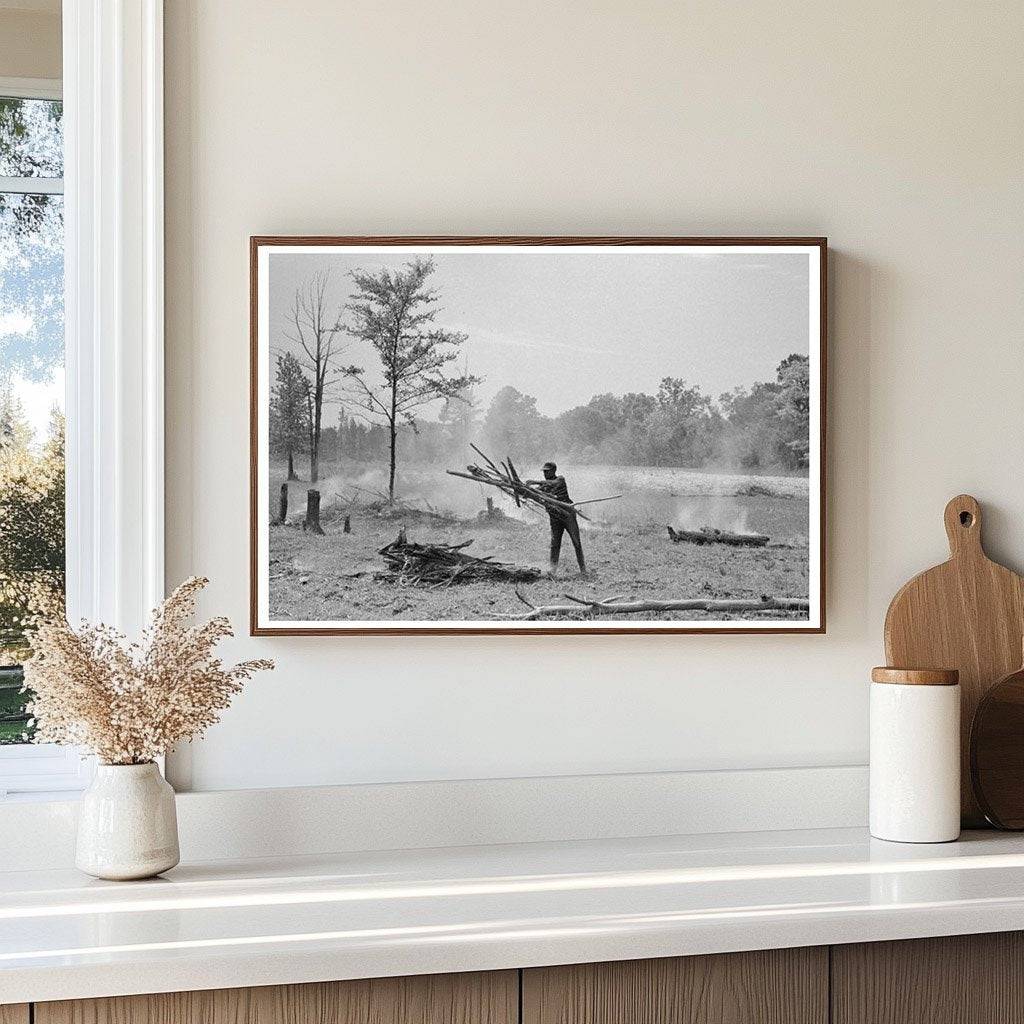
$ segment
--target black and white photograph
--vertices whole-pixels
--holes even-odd
[[[254,633],[823,631],[823,520],[824,241],[816,239],[315,239],[252,239],[252,629]]]

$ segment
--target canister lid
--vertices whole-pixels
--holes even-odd
[[[910,669],[887,667],[876,667],[872,669],[871,678],[873,683],[940,686],[957,685],[959,680],[958,670],[954,669],[921,668]]]

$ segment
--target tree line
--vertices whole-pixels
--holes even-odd
[[[549,451],[575,463],[699,468],[713,463],[751,470],[799,471],[809,465],[809,357],[792,354],[778,365],[775,380],[737,388],[714,400],[697,387],[677,377],[663,377],[655,393],[601,394],[550,419],[539,414],[534,398],[508,386],[495,396],[482,424],[482,438],[498,452],[522,450]]]
[[[25,626],[37,614],[62,610],[65,574],[65,534],[64,417],[54,411],[47,436],[41,446],[34,443],[33,432],[18,399],[7,390],[0,394],[0,665],[20,661],[27,653]]]
[[[297,479],[296,459],[308,456],[311,481],[317,481],[321,459],[389,464],[389,495],[393,497],[398,459],[421,463],[462,462],[473,439],[500,456],[509,454],[587,464],[698,467],[714,463],[752,470],[798,471],[809,466],[809,358],[794,353],[779,363],[774,380],[737,388],[715,399],[682,379],[665,376],[654,393],[601,394],[552,418],[540,414],[535,398],[510,386],[500,389],[484,411],[476,398],[477,376],[451,371],[466,336],[434,325],[436,293],[425,284],[434,267],[430,260],[415,260],[400,271],[353,272],[356,294],[331,317],[326,314],[327,277],[320,274],[297,293],[287,334],[297,351],[277,355],[270,404],[271,451],[287,459],[289,479]],[[343,365],[338,359],[344,336],[369,342],[380,363],[380,382],[360,367]],[[323,406],[328,401],[342,406],[336,425],[323,423]],[[419,413],[425,406],[441,402],[437,420],[422,420]]]
[[[416,431],[399,432],[397,450],[400,461],[460,465],[466,460],[469,441],[478,442],[488,453],[551,457],[572,463],[700,468],[713,463],[749,470],[801,471],[809,465],[809,401],[808,357],[793,354],[779,365],[776,380],[730,391],[715,401],[678,378],[664,378],[656,393],[602,394],[553,418],[540,415],[535,398],[508,386],[498,392],[484,413],[470,393],[467,401],[446,403],[436,421],[420,421]],[[322,428],[320,457],[333,463],[342,458],[378,464],[389,459],[390,435],[383,423],[369,422],[342,409],[335,424]]]

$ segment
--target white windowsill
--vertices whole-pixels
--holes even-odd
[[[969,832],[960,843],[905,846],[871,840],[863,829],[828,830],[576,841],[187,864],[154,881],[129,885],[94,881],[69,870],[0,874],[0,1003],[548,965],[1024,929],[1024,836]]]
[[[48,744],[15,744],[0,746],[0,802],[13,801],[42,801],[58,799],[66,800],[89,785],[94,769],[94,758],[82,755],[77,749]]]

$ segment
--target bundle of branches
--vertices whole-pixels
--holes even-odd
[[[581,518],[588,519],[578,508],[579,503],[564,502],[554,498],[538,488],[530,486],[521,479],[509,457],[499,466],[473,444],[469,446],[487,463],[486,467],[471,465],[467,466],[467,472],[447,470],[448,474],[495,487],[512,497],[519,508],[524,501],[546,511],[565,512],[574,512]]]
[[[403,530],[395,540],[378,551],[388,565],[385,572],[377,576],[406,584],[450,585],[455,582],[493,581],[498,582],[529,582],[537,580],[542,575],[539,569],[496,562],[487,557],[478,558],[465,553],[464,549],[473,543],[471,539],[455,546],[442,543],[422,544],[409,542]]]

